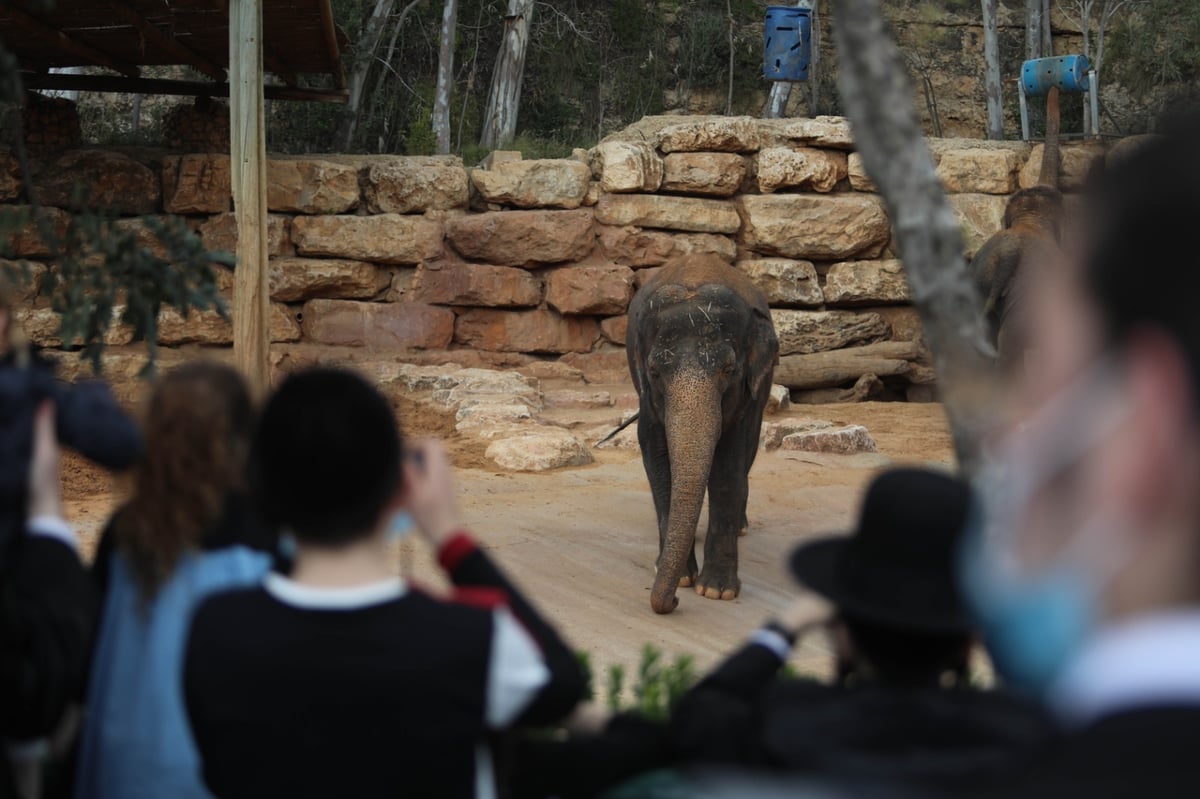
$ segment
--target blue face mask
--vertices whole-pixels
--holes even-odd
[[[405,511],[400,511],[392,515],[387,534],[387,540],[390,542],[398,542],[408,535],[413,529],[413,520],[410,514]]]

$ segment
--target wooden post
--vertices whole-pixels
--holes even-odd
[[[269,309],[266,184],[266,163],[264,127],[262,13],[261,0],[231,0],[229,7],[231,148],[232,185],[237,231],[237,267],[235,271],[233,315],[235,361],[258,398],[264,397],[269,388]]]

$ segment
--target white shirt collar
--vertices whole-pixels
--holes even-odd
[[[1200,705],[1200,608],[1144,616],[1111,626],[1098,632],[1068,666],[1052,688],[1050,695],[1051,704],[1062,720],[1070,725],[1085,726],[1101,717],[1132,708],[1166,704]]]
[[[398,577],[363,585],[347,587],[317,587],[301,584],[277,573],[270,573],[264,579],[264,588],[272,596],[285,604],[302,609],[331,610],[355,610],[394,600],[404,596],[407,591],[407,584]]]

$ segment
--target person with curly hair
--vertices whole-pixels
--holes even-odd
[[[114,515],[104,533],[93,570],[105,600],[92,666],[76,793],[76,797],[205,797],[199,760],[189,728],[182,693],[182,657],[193,610],[210,594],[256,583],[270,569],[273,541],[256,519],[243,490],[247,458],[256,415],[245,382],[231,367],[198,361],[181,367],[164,376],[152,395],[145,423],[146,453],[137,467],[132,498]]]

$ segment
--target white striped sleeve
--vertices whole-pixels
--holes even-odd
[[[486,723],[490,728],[499,729],[510,725],[532,701],[536,695],[550,680],[550,672],[535,641],[506,608],[499,608],[494,611],[494,623],[487,681],[486,710]]]

